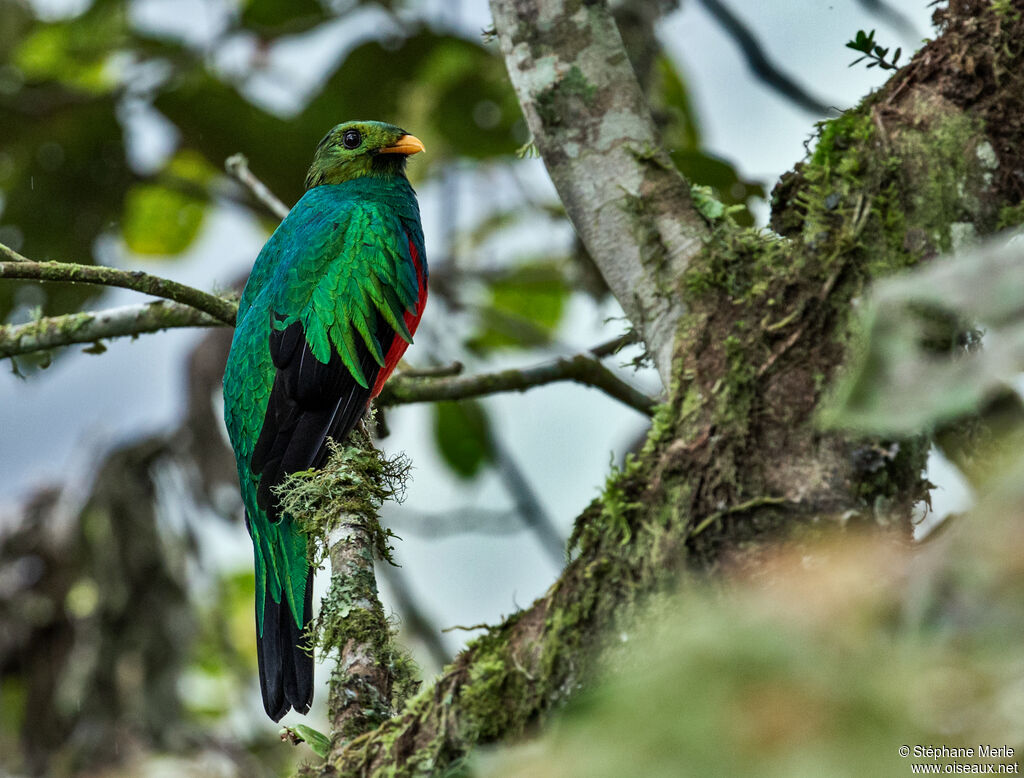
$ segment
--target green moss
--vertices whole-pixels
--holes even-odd
[[[954,223],[966,220],[979,210],[977,202],[971,202],[970,178],[975,155],[973,141],[981,134],[979,123],[966,115],[956,114],[937,120],[926,136],[908,135],[908,149],[903,153],[916,161],[916,185],[911,192],[911,208],[915,223],[924,229],[940,251],[947,252],[954,248],[951,229]]]
[[[357,715],[345,717],[341,737],[347,741],[375,727],[392,717],[418,685],[418,669],[406,651],[396,641],[396,630],[388,621],[378,598],[371,559],[367,567],[351,566],[332,575],[330,590],[324,599],[315,626],[318,644],[326,651],[342,651],[353,645],[369,653],[375,666],[386,671],[390,677],[391,691],[390,699],[368,679],[357,673],[351,673],[344,662],[339,661],[332,672],[330,708],[335,711],[354,705],[358,706]]]
[[[642,263],[653,270],[655,274],[666,264],[668,256],[668,251],[662,240],[653,215],[649,213],[648,204],[643,197],[624,192],[620,207],[632,216],[639,217],[630,220],[634,242],[638,248]]]
[[[1005,205],[1000,209],[996,227],[1000,230],[1012,227],[1016,227],[1024,224],[1024,200],[1014,205]]]
[[[649,430],[641,456],[649,455],[658,442],[670,438],[673,434],[677,425],[677,412],[672,403],[666,402],[656,406]],[[692,399],[691,410],[699,406],[699,397],[694,393],[686,395]]]
[[[386,721],[415,687],[417,670],[405,651],[397,646],[393,629],[379,601],[374,570],[374,556],[391,561],[390,533],[380,526],[377,515],[383,500],[400,498],[410,465],[404,457],[389,459],[373,447],[362,429],[352,433],[347,446],[332,445],[332,455],[323,469],[292,474],[278,490],[283,508],[308,536],[310,563],[320,565],[330,553],[333,559],[332,582],[313,627],[314,643],[326,652],[336,651],[341,655],[350,650],[369,657],[375,667],[385,670],[390,681],[390,698],[369,679],[349,671],[343,662],[338,663],[332,675],[330,707],[334,712],[358,709],[343,716],[340,737],[348,741]],[[329,537],[344,525],[349,533],[331,549]]]
[[[828,348],[810,332],[821,326],[823,337],[836,341],[831,351],[846,348],[852,323],[850,302],[872,279],[893,273],[953,244],[955,221],[977,222],[981,231],[987,218],[984,203],[965,192],[982,190],[992,161],[978,151],[979,123],[960,114],[929,109],[928,118],[890,135],[873,112],[870,99],[860,108],[819,126],[819,138],[811,154],[786,184],[777,216],[788,237],[719,225],[683,277],[680,290],[689,312],[680,322],[679,340],[691,354],[683,369],[689,372],[659,423],[658,440],[673,426],[675,439],[690,446],[712,429],[717,440],[715,458],[703,467],[699,493],[717,496],[693,507],[699,516],[730,516],[731,526],[718,531],[737,534],[737,522],[774,527],[770,506],[773,495],[762,493],[755,459],[750,458],[751,433],[764,426],[763,411],[769,407],[777,417],[769,423],[799,427],[813,424],[809,411],[790,417],[777,398],[766,400],[766,374],[789,349],[796,353],[785,365],[794,401],[809,407],[828,384],[829,372],[812,367],[801,377],[801,363],[819,359]],[[881,461],[852,485],[855,494],[874,514],[893,506],[899,495],[912,495],[898,507],[903,512],[928,493],[921,474],[927,452],[926,441],[902,441],[898,455]],[[619,481],[609,482],[612,511],[602,504],[601,523],[605,532],[637,524],[637,492],[623,491]],[[686,509],[677,507],[694,496],[693,489],[679,489],[676,477],[671,506],[665,505],[658,516],[668,524],[684,520]],[[739,517],[731,507],[765,499]],[[649,442],[643,454],[658,456],[666,446]]]
[[[330,589],[323,602],[316,622],[317,644],[328,650],[343,647],[350,639],[364,645],[372,645],[376,653],[386,650],[388,642],[388,631],[380,627],[386,621],[377,601],[377,589],[371,561],[367,567],[353,568],[332,575]]]
[[[404,454],[389,458],[373,447],[365,433],[357,428],[350,436],[347,445],[341,447],[331,441],[331,457],[322,469],[302,471],[289,475],[275,491],[280,496],[282,509],[293,517],[310,541],[309,557],[312,564],[321,564],[328,554],[328,535],[342,522],[351,523],[354,517],[363,521],[365,530],[372,535],[372,546],[381,559],[392,562],[390,540],[394,533],[382,528],[377,520],[377,512],[385,500],[401,501],[411,464]]]
[[[991,6],[994,12],[999,16],[1006,18],[1013,22],[1019,21],[1021,17],[1020,11],[1015,8],[1013,0],[992,0]]]
[[[826,262],[842,257],[843,262],[855,262],[867,278],[880,276],[916,263],[922,256],[953,248],[955,222],[987,220],[984,204],[970,194],[990,171],[985,168],[986,158],[974,151],[982,130],[978,121],[959,112],[943,110],[941,106],[920,107],[929,120],[913,127],[904,126],[891,137],[867,105],[819,126],[819,139],[812,154],[789,185],[794,191],[780,222],[800,237],[802,245]]]
[[[602,528],[602,532],[611,532],[620,544],[627,544],[633,535],[629,519],[630,514],[641,507],[639,503],[631,500],[626,487],[628,481],[618,469],[613,467],[611,472],[607,478],[602,498],[600,523]],[[626,468],[628,471],[632,465],[635,470],[637,460],[631,456],[627,456]]]
[[[368,731],[374,729],[391,717],[392,711],[389,701],[383,698],[379,690],[360,676],[347,673],[337,665],[332,673],[330,684],[332,692],[329,706],[336,709],[342,709],[350,705],[359,705],[358,715],[345,718],[340,729],[333,734],[343,742],[348,742]],[[339,695],[335,690],[345,690]],[[342,696],[349,699],[337,699]]]
[[[564,95],[580,97],[587,105],[594,99],[597,90],[595,86],[589,83],[585,76],[578,66],[574,65],[560,82],[560,87]]]
[[[579,67],[574,65],[565,75],[537,94],[535,104],[538,115],[545,126],[556,126],[561,124],[563,116],[571,114],[567,109],[566,103],[573,100],[581,100],[585,105],[590,105],[596,96],[597,87],[589,82]]]
[[[521,684],[517,682],[514,669],[507,666],[503,657],[496,655],[479,657],[471,666],[467,685],[463,685],[459,700],[466,734],[473,740],[487,741],[502,735],[514,736],[522,724],[515,703],[523,698]],[[507,731],[511,724],[513,731]]]
[[[849,170],[858,167],[860,163],[858,159],[849,159],[846,154],[851,147],[870,141],[874,131],[871,119],[863,109],[845,112],[835,119],[818,123],[818,139],[809,161],[810,166],[830,169],[841,167]]]
[[[723,292],[735,303],[758,300],[761,305],[771,307],[775,304],[767,300],[770,281],[778,277],[780,269],[789,273],[800,268],[793,264],[793,255],[789,244],[762,230],[737,228],[732,224],[724,224],[714,231],[703,253],[690,264],[682,279],[683,294],[699,308],[699,298]]]

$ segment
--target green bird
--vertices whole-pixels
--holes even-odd
[[[270,237],[257,258],[241,298],[223,384],[225,422],[236,457],[247,528],[254,546],[258,667],[265,711],[276,722],[291,708],[306,714],[313,698],[313,658],[304,633],[311,619],[313,571],[307,559],[307,538],[280,506],[275,489],[289,474],[323,466],[328,455],[328,440],[343,441],[399,362],[417,328],[427,296],[427,266],[417,198],[405,174],[407,157],[424,149],[419,140],[398,127],[381,122],[359,121],[338,124],[321,140],[306,178],[306,192]]]

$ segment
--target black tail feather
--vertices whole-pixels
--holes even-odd
[[[284,598],[279,602],[274,602],[268,590],[265,594],[263,633],[257,640],[257,652],[261,690],[265,711],[272,720],[278,721],[292,708],[302,714],[308,713],[313,697],[313,660],[304,629],[298,627]],[[307,577],[303,608],[303,625],[308,627],[312,614],[312,580],[313,572],[311,568]]]

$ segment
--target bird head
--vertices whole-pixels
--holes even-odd
[[[408,156],[424,150],[423,142],[398,127],[387,123],[372,121],[352,121],[337,125],[322,139],[317,148],[305,182],[307,189],[324,184],[336,184],[364,176],[392,177],[404,175],[406,161]]]

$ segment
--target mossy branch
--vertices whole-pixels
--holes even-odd
[[[90,284],[125,288],[163,298],[169,301],[127,306],[95,312],[82,312],[39,319],[25,324],[0,326],[0,359],[72,345],[97,343],[105,339],[132,336],[178,327],[234,325],[238,300],[209,294],[173,281],[144,273],[100,266],[88,266],[70,263],[36,262],[0,242],[0,278]],[[282,220],[290,210],[249,170],[247,158],[237,153],[224,162],[227,172],[249,190],[260,204]]]
[[[139,271],[131,271],[102,266],[93,266],[59,262],[36,262],[26,258],[4,244],[0,244],[0,278],[52,282],[79,283],[124,288],[177,302],[207,314],[225,324],[234,326],[237,309],[237,303],[223,297],[213,295],[183,284]]]
[[[341,749],[347,742],[387,720],[408,695],[415,674],[411,661],[396,644],[392,630],[379,599],[374,569],[374,559],[391,562],[390,534],[379,525],[378,510],[385,499],[401,499],[410,464],[404,455],[388,460],[373,445],[363,428],[355,429],[344,446],[335,446],[325,468],[293,474],[278,488],[283,510],[292,515],[309,537],[311,562],[318,565],[329,555],[332,571],[330,590],[325,597],[315,626],[315,643],[323,651],[339,654],[331,682],[328,705],[334,749]]]
[[[163,300],[91,312],[87,311],[52,317],[45,317],[19,325],[0,325],[0,359],[12,357],[77,344],[96,344],[103,340],[148,333],[170,328],[224,326],[224,322],[190,306]]]
[[[186,285],[139,271],[59,262],[35,262],[0,242],[0,278],[52,282],[81,283],[124,288],[166,299],[172,303],[150,303],[95,312],[84,312],[45,318],[19,325],[0,325],[0,359],[76,344],[96,343],[104,339],[138,335],[176,327],[234,325],[237,311],[237,300],[207,293]],[[227,172],[249,190],[270,213],[283,220],[289,210],[249,169],[244,155],[236,154],[224,161]]]
[[[560,358],[551,363],[523,369],[511,369],[494,373],[426,380],[399,375],[387,383],[375,403],[381,407],[412,403],[457,400],[510,391],[523,391],[559,381],[572,381],[596,388],[647,416],[653,416],[655,401],[619,378],[597,360],[583,354],[568,358]]]

